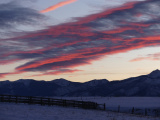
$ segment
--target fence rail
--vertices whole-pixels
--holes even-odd
[[[7,95],[0,95],[0,102],[4,102],[19,103],[34,104],[46,105],[51,106],[55,106],[53,105],[59,106],[70,107],[74,107],[88,109],[104,110],[105,110],[105,104],[97,104],[96,102],[84,101],[69,100],[63,99],[56,99],[52,98],[40,97],[27,96],[23,96]]]

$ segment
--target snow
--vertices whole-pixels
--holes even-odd
[[[148,117],[131,115],[122,113],[117,113],[104,111],[90,110],[81,109],[75,108],[69,108],[53,106],[49,106],[31,105],[23,104],[5,103],[0,103],[0,120],[159,120],[159,118]]]

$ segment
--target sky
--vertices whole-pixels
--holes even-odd
[[[83,82],[95,79],[120,80],[145,74],[147,74],[156,69],[160,69],[160,11],[160,0],[80,0],[24,0],[26,1],[18,0],[1,0],[0,3],[0,81],[7,80],[29,79],[44,80],[50,80],[62,78],[77,82]]]

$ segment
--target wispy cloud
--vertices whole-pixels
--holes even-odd
[[[135,62],[145,60],[160,60],[160,53],[156,53],[154,54],[149,54],[143,57],[138,57],[134,59],[130,60],[130,62]]]
[[[47,8],[41,11],[40,12],[40,13],[44,13],[52,11],[60,7],[64,6],[68,4],[70,4],[77,1],[78,0],[65,0],[67,1],[60,2],[57,4]]]
[[[9,75],[16,75],[24,73],[25,72],[20,71],[16,71],[14,72],[4,73],[0,73],[0,78],[4,78]]]
[[[42,72],[42,73],[30,76],[27,77],[30,77],[40,76],[51,75],[56,75],[68,73],[72,73],[81,71],[82,70],[72,69],[57,69],[59,70],[55,70],[51,72]]]
[[[134,2],[125,4],[121,7],[115,8],[108,10],[82,18],[80,18],[75,22],[71,22],[54,26],[50,26],[49,28],[24,35],[24,36],[7,39],[0,40],[0,51],[1,49],[0,57],[1,55],[0,62],[6,59],[10,60],[7,63],[11,62],[16,59],[21,60],[30,60],[27,63],[19,66],[15,69],[18,72],[40,72],[45,71],[49,73],[62,73],[61,70],[70,70],[70,72],[76,68],[76,67],[92,63],[92,62],[100,59],[107,55],[125,52],[132,50],[149,46],[155,46],[160,45],[160,26],[159,28],[160,20],[160,0],[148,0],[150,1]]]
[[[0,29],[8,29],[6,28],[11,29],[17,27],[19,25],[33,25],[35,24],[44,17],[44,16],[40,14],[35,10],[28,8],[23,7],[19,5],[12,3],[14,2],[9,2],[11,3],[0,4],[0,27],[1,25]]]
[[[10,3],[6,3],[0,4],[0,38],[9,38],[10,36],[14,36],[18,33],[16,32],[20,32],[24,31],[20,28],[24,28],[23,29],[28,27],[36,29],[34,28],[38,27],[37,28],[41,26],[41,23],[44,23],[45,17],[45,16],[41,14],[37,11],[33,9],[25,7],[22,6],[18,4],[13,2],[8,2]]]

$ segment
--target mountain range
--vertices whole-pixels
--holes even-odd
[[[160,97],[160,70],[156,70],[151,72],[150,74],[144,75],[139,76],[117,81],[109,81],[105,79],[92,80],[87,82],[82,83],[78,82],[72,82],[62,78],[61,79],[57,79],[50,81],[38,81],[31,79],[20,79],[16,81],[10,81],[8,80],[4,81],[0,81],[0,94],[28,96],[118,96],[142,96],[146,97],[150,96],[155,97]]]

